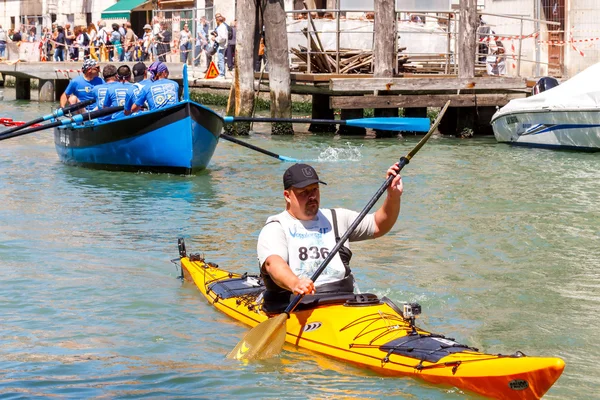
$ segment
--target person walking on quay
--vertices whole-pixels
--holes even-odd
[[[79,26],[75,28],[79,33],[77,36],[77,46],[76,50],[83,49],[84,59],[90,58],[90,48],[91,40],[89,35],[85,26]]]
[[[201,60],[201,56],[204,49],[208,42],[208,38],[209,26],[205,16],[202,16],[199,23],[197,27],[197,31],[195,44],[194,55],[194,66],[199,66]]]
[[[218,43],[217,58],[217,67],[219,71],[219,79],[225,79],[225,50],[227,49],[228,39],[228,28],[225,23],[225,19],[219,12],[216,16],[217,27],[215,31],[217,34],[215,41]]]
[[[127,21],[124,25],[126,30],[124,42],[125,42],[124,57],[124,61],[134,61],[134,54],[138,37],[135,34],[131,27],[131,23]]]
[[[15,30],[11,37],[9,34],[9,36],[12,41],[17,43],[21,41],[22,39],[21,33],[19,30]]]
[[[143,28],[144,32],[142,39],[142,61],[146,61],[146,60],[150,59],[150,55],[154,51],[152,50],[153,46],[153,37],[152,28],[150,24],[145,24]]]
[[[2,28],[2,25],[0,25],[0,58],[5,58],[6,44],[8,41],[8,35],[6,31]]]
[[[64,28],[58,25],[57,29],[57,33],[55,39],[55,47],[53,59],[56,62],[64,62],[65,60],[66,37],[65,35]]]
[[[96,60],[96,61],[100,60],[96,52],[97,43],[98,39],[98,32],[94,23],[90,22],[88,26],[87,31],[89,38],[90,41],[89,46],[89,53],[92,59]]]
[[[232,71],[235,65],[235,58],[236,42],[237,28],[236,27],[237,23],[235,19],[230,26],[230,33],[228,37],[228,44],[226,52],[227,66],[229,71]]]
[[[118,23],[112,23],[112,31],[110,35],[110,41],[113,47],[113,53],[111,56],[111,61],[122,61],[123,57],[123,48],[122,44],[123,40],[123,37],[120,32]]]
[[[102,21],[98,21],[98,30],[96,43],[96,47],[99,48],[100,56],[99,55],[100,61],[105,62],[109,61],[111,58],[109,55],[110,35],[109,31],[106,27],[106,22]]]
[[[66,24],[65,25],[65,34],[66,46],[68,55],[68,59],[69,61],[73,61],[75,56],[75,48],[73,47],[73,43],[76,38],[76,37],[69,23],[68,23]]]
[[[166,62],[166,56],[171,52],[170,43],[172,39],[172,34],[168,27],[166,22],[162,22],[160,25],[160,32],[156,35],[158,59],[162,62]]]
[[[180,61],[182,63],[187,64],[190,55],[191,49],[191,43],[192,35],[190,31],[187,22],[183,29],[179,34],[179,39]]]

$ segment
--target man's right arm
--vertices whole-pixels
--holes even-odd
[[[287,259],[287,239],[280,223],[276,222],[272,222],[265,225],[260,233],[257,245],[258,260],[261,265],[261,270],[267,273],[279,287],[290,291],[296,294],[309,294],[314,293],[314,284],[309,278],[300,278],[294,273],[285,259]]]
[[[295,294],[313,294],[315,291],[314,284],[309,278],[300,278],[294,274],[287,262],[278,255],[271,255],[266,260],[262,266],[264,269],[278,286],[290,291]]]
[[[66,89],[63,93],[60,98],[60,106],[61,108],[65,106],[67,104],[69,96],[72,94],[73,94],[73,80],[71,80],[68,85]]]

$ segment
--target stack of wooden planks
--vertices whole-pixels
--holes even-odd
[[[295,71],[317,73],[362,74],[371,74],[373,70],[373,52],[369,50],[340,49],[339,56],[339,72],[337,68],[337,55],[335,51],[326,51],[314,27],[310,32],[306,27],[302,31],[311,50],[304,46],[299,46],[290,50],[297,57]],[[397,73],[444,73],[448,68],[446,64],[446,56],[438,54],[424,56],[422,55],[410,56],[402,53],[407,47],[398,48],[397,57]]]
[[[364,50],[340,49],[340,65],[339,73],[344,74],[367,74],[372,73],[373,67],[373,56],[372,51]],[[311,49],[310,57],[311,73],[338,73],[336,70],[336,60],[337,56],[334,51],[322,52],[315,49]],[[308,61],[309,55],[306,47],[300,45],[299,48],[292,48],[291,50],[298,60],[296,70],[303,72],[308,71]],[[410,58],[406,55],[400,54],[401,49],[399,49],[398,58],[399,71],[404,72],[402,67]]]

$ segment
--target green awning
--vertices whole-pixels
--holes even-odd
[[[130,14],[133,9],[148,1],[149,0],[121,0],[104,10],[101,14],[101,19],[130,19]]]

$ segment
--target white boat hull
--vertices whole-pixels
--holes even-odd
[[[570,110],[549,110],[515,111],[504,113],[499,112],[493,117],[491,122],[496,140],[502,143],[509,143],[515,145],[586,151],[600,151],[600,108],[598,109]]]

